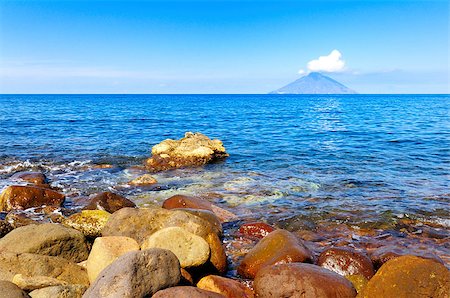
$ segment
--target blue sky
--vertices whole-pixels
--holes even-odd
[[[265,93],[278,88],[300,77],[299,70],[307,70],[307,63],[336,49],[342,54],[346,67],[329,75],[361,93],[449,93],[449,2],[445,0],[427,1],[366,1],[362,0],[342,1],[237,1],[57,1],[0,1],[0,93]]]

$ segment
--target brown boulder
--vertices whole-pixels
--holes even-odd
[[[17,228],[0,239],[0,251],[6,251],[18,253],[32,253],[51,256],[57,256],[65,258],[74,262],[79,262],[87,259],[89,253],[87,244],[84,236],[80,231],[65,227],[59,224],[42,224],[38,225],[29,225]]]
[[[278,264],[297,262],[311,262],[312,258],[311,252],[305,246],[302,241],[298,239],[291,233],[285,230],[275,230],[259,241],[245,256],[238,268],[238,273],[245,278],[254,278],[259,270],[267,266]]]
[[[202,278],[197,284],[198,288],[218,293],[223,295],[228,298],[253,298],[254,296],[253,292],[248,288],[239,282],[235,280],[215,275],[209,275]]]
[[[356,292],[351,283],[343,277],[333,272],[315,265],[298,263],[291,263],[265,267],[260,270],[256,276],[254,282],[255,293],[257,297],[291,297],[314,298],[327,298],[331,297],[348,298],[356,297]]]
[[[147,169],[150,171],[155,172],[178,168],[199,166],[218,160],[225,158],[228,156],[222,143],[220,140],[212,140],[200,133],[195,133],[187,132],[184,138],[177,140],[168,139],[156,145],[152,149],[152,157],[147,160],[145,164]]]
[[[261,222],[252,222],[254,223],[249,223],[241,225],[240,229],[239,227],[239,231],[242,235],[249,236],[259,238],[263,238],[275,230],[273,227],[265,223]]]
[[[226,297],[217,293],[189,286],[176,286],[178,287],[173,287],[158,291],[152,298],[208,298],[222,298]]]
[[[52,277],[71,284],[89,285],[88,275],[84,269],[80,266],[63,258],[26,253],[19,254],[17,253],[2,252],[0,255],[0,280],[5,280],[12,281],[15,275],[20,274],[31,277],[36,276],[43,276]]]
[[[181,275],[180,270],[180,266],[177,258],[172,252],[162,249],[153,248],[148,250],[128,252],[120,257],[115,261],[104,269],[82,297],[89,298],[115,297],[132,298],[141,298],[155,294],[158,290],[177,285],[180,280]]]
[[[427,297],[440,298],[449,297],[450,289],[450,272],[445,266],[435,261],[414,256],[401,256],[386,262],[369,281],[367,285],[358,297],[364,298],[391,297],[401,298],[418,297],[416,298]]]
[[[103,210],[108,212],[113,213],[118,210],[126,207],[130,207],[132,208],[136,207],[135,203],[129,200],[124,197],[111,192],[102,192],[93,197],[90,202],[87,206],[82,209],[87,210]]]
[[[4,236],[9,233],[9,232],[13,230],[13,227],[8,221],[4,220],[0,220],[0,238]]]
[[[18,181],[23,181],[34,184],[39,185],[47,185],[48,181],[47,182],[47,178],[43,173],[37,172],[18,172],[11,176],[11,180]]]
[[[52,190],[35,186],[20,186],[16,185],[7,187],[0,195],[0,211],[8,211],[14,209],[25,209],[33,207],[38,207],[43,205],[47,205],[60,206],[64,201],[64,195]]]
[[[372,262],[367,256],[363,254],[347,248],[329,248],[322,252],[319,257],[317,265],[335,272],[343,276],[354,275],[363,275],[367,279],[369,279],[375,274]]]

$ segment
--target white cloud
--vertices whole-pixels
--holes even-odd
[[[319,58],[312,60],[307,63],[307,68],[308,72],[328,72],[326,73],[343,72],[345,69],[345,62],[342,58],[342,54],[338,50],[334,49],[329,55],[325,56],[320,56]],[[304,74],[305,72],[302,68],[299,72],[300,74]]]

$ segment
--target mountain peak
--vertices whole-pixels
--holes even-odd
[[[356,92],[331,78],[322,74],[318,72],[312,72],[307,75],[298,79],[295,81],[285,86],[270,93],[271,94],[356,94]]]

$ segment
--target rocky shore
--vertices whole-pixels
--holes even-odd
[[[391,246],[370,245],[370,239],[390,238],[387,232],[336,230],[339,225],[333,226],[335,238],[339,234],[339,241],[332,241],[332,237],[299,227],[295,229],[280,222],[270,224],[260,221],[244,221],[228,210],[207,198],[179,195],[168,197],[160,205],[143,208],[118,193],[110,192],[97,193],[76,206],[68,206],[66,196],[57,189],[52,187],[44,173],[32,172],[20,172],[10,177],[11,183],[0,195],[0,290],[0,297],[179,297],[428,297],[450,297],[450,273],[445,262],[439,256]],[[224,158],[228,155],[219,140],[212,141],[204,135],[187,133],[184,139],[165,141],[154,147],[151,158],[144,163],[149,172],[206,164]],[[158,183],[149,173],[129,182],[134,187],[147,187]],[[365,247],[346,242],[345,233],[352,237],[365,237],[368,243]],[[448,239],[443,236],[441,245],[448,245]]]

